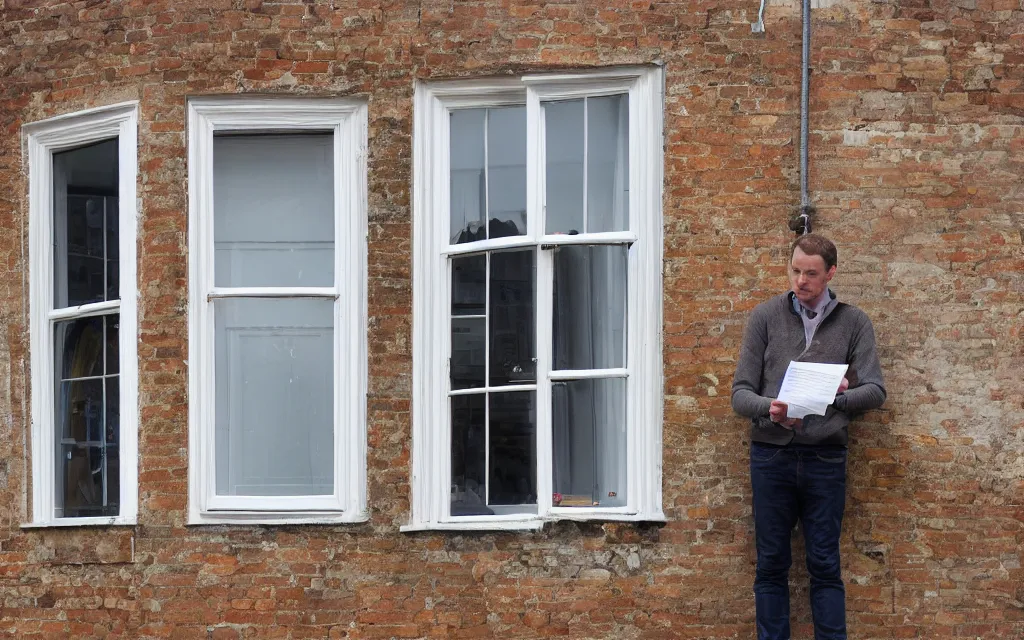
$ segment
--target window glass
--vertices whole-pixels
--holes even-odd
[[[628,215],[629,165],[628,94],[542,103],[545,121],[546,150],[545,185],[545,231],[549,234],[568,234],[622,231],[629,229]]]
[[[452,438],[450,514],[454,516],[493,515],[536,512],[536,394],[532,391],[518,391],[461,395],[451,397]]]
[[[488,489],[489,504],[497,506],[536,505],[536,414],[535,391],[488,393],[489,406]]]
[[[554,251],[553,340],[553,361],[555,370],[619,368],[626,366],[626,313],[627,247],[620,245],[595,246],[581,245],[560,247]]]
[[[488,108],[487,136],[488,176],[487,182],[488,202],[489,238],[524,235],[526,230],[526,107]]]
[[[485,148],[485,127],[486,109],[452,110],[450,118],[450,211],[451,218],[450,239],[452,244],[486,239],[485,170],[486,165]]]
[[[55,327],[55,371],[58,377],[55,386],[55,414],[57,439],[56,494],[55,508],[58,517],[115,516],[119,509],[119,380],[116,353],[118,314],[56,322]]]
[[[119,512],[120,489],[119,476],[119,384],[118,311],[105,314],[64,320],[53,323],[54,365],[54,425],[56,441],[54,516],[61,517],[117,516]],[[118,139],[112,139],[53,154],[53,271],[54,307],[58,309],[119,299],[119,270]]]
[[[452,258],[452,316],[484,316],[486,301],[486,279],[487,257],[484,253],[472,256]]]
[[[486,469],[487,436],[486,429],[486,393],[451,396],[451,416],[452,424],[451,447],[451,479],[450,512],[452,516],[478,515],[492,515],[493,511],[487,506]]]
[[[572,234],[584,232],[584,176],[585,156],[584,99],[542,103],[545,125],[546,146],[545,187],[545,232],[549,234],[559,233]]]
[[[307,299],[255,299],[235,298],[215,300],[216,434],[217,495],[287,496],[332,494],[334,490],[334,416],[333,411],[334,361],[334,301]]]
[[[623,231],[628,229],[628,194],[629,176],[628,153],[628,94],[587,98],[587,232],[599,232]]]
[[[118,141],[114,139],[53,154],[54,192],[53,196],[54,294],[54,309],[118,299]]]
[[[535,249],[490,253],[489,292],[489,374],[491,386],[528,383],[536,381],[535,298]]]
[[[213,145],[215,284],[220,287],[290,286],[332,286],[334,282],[334,190],[333,135],[328,133],[274,135],[215,135]]]
[[[450,116],[450,241],[454,244],[526,234],[526,107],[509,107],[453,110]]]
[[[554,506],[571,507],[612,507],[626,505],[626,476],[627,447],[626,442],[626,378],[609,378],[552,382],[553,470]]]

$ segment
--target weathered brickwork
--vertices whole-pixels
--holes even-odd
[[[80,0],[0,0],[0,524],[0,636],[16,638],[753,638],[753,548],[745,424],[729,410],[729,388],[744,317],[755,303],[785,288],[786,222],[798,202],[800,22],[798,4],[768,2],[765,34],[751,34],[757,0],[694,1],[389,0]],[[874,317],[889,389],[889,402],[853,427],[844,558],[852,638],[1024,638],[1024,75],[1024,7],[1020,0],[846,0],[814,11],[810,184],[819,228],[841,245],[836,291]],[[412,92],[414,80],[655,62],[665,66],[664,506],[670,521],[664,526],[558,524],[530,534],[398,533],[409,514]],[[187,96],[244,92],[361,97],[369,103],[369,523],[353,526],[187,527],[187,203],[185,106]],[[140,522],[136,528],[25,530],[28,484],[27,176],[21,126],[44,118],[126,100],[140,101]],[[804,571],[794,569],[796,638],[811,638]]]

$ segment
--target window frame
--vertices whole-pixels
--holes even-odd
[[[189,524],[277,524],[362,522],[368,519],[366,500],[367,299],[367,221],[366,156],[368,127],[366,102],[345,99],[232,96],[188,99],[189,250]],[[216,490],[214,298],[319,299],[335,299],[333,343],[334,365],[334,493],[322,496],[218,496]],[[291,133],[332,131],[334,149],[334,284],[330,287],[216,287],[214,282],[213,139],[216,132],[261,132],[268,131]]]
[[[663,73],[661,67],[651,66],[511,78],[416,83],[414,100],[412,501],[410,521],[402,531],[433,529],[472,530],[529,530],[558,519],[587,520],[663,521],[661,435],[663,412],[662,293]],[[450,485],[451,429],[449,384],[451,257],[514,247],[537,247],[536,321],[537,367],[536,396],[537,514],[450,517],[448,489]],[[573,244],[629,245],[627,287],[627,366],[620,373],[632,380],[627,386],[627,506],[586,508],[558,507],[552,504],[551,342],[552,254],[545,248]],[[544,235],[545,143],[540,101],[620,94],[629,94],[629,231],[564,235]],[[527,113],[526,235],[449,245],[449,113],[451,109],[496,107],[525,104]],[[555,379],[598,377],[588,372],[556,372]]]
[[[136,524],[138,509],[138,440],[139,418],[138,384],[137,191],[138,164],[137,159],[138,101],[131,101],[67,114],[25,125],[29,172],[29,279],[31,399],[31,480],[32,508],[31,519],[22,527],[46,527]],[[113,516],[56,517],[54,377],[55,373],[53,332],[56,321],[108,315],[116,311],[119,315],[119,452],[120,490],[119,515]],[[119,300],[92,303],[54,310],[53,202],[54,154],[114,138],[118,139],[118,246]]]

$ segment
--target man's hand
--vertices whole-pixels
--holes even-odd
[[[769,414],[772,421],[777,423],[784,427],[789,429],[798,428],[802,423],[801,419],[793,418],[788,418],[788,404],[773,399],[771,403]]]
[[[849,387],[849,380],[844,376],[837,391],[837,395],[842,393],[846,391]]]

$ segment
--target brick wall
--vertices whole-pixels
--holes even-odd
[[[786,220],[798,202],[800,10],[793,2],[768,2],[765,35],[750,34],[758,2],[466,0],[383,1],[137,0],[0,0],[0,419],[0,637],[158,638],[416,638],[425,637],[748,638],[753,636],[753,548],[744,421],[732,415],[727,398],[743,323],[753,304],[785,288]],[[664,527],[561,523],[530,534],[400,534],[409,509],[411,99],[413,80],[654,61],[665,63],[665,322]],[[1019,0],[850,1],[814,10],[810,183],[820,229],[841,245],[836,291],[867,310],[876,323],[890,400],[852,428],[849,501],[843,544],[852,638],[1024,638],[1024,283],[1024,7]],[[353,526],[185,527],[187,484],[186,96],[238,92],[362,96],[369,101],[369,523]],[[27,330],[27,182],[20,126],[41,118],[125,100],[140,100],[140,524],[132,529],[26,530]],[[797,567],[793,586],[797,638],[810,638],[805,572]]]

